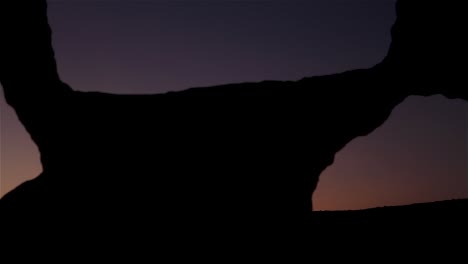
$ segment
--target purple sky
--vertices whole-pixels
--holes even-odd
[[[120,93],[157,93],[194,87],[236,82],[270,80],[296,80],[302,77],[332,73],[373,66],[384,57],[390,44],[390,28],[395,18],[394,1],[390,0],[245,1],[195,0],[189,1],[71,0],[49,1],[49,13],[59,70],[63,80],[78,90]],[[388,122],[368,137],[356,139],[337,155],[335,164],[326,170],[321,179],[313,205],[318,209],[353,209],[468,197],[468,104],[459,100],[448,100],[438,95],[430,98],[412,97],[395,110]],[[0,101],[1,121],[0,154],[1,196],[22,182],[41,173],[37,150],[2,97]]]

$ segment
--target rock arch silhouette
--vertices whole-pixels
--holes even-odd
[[[388,56],[374,67],[325,76],[310,77],[297,81],[270,81],[222,85],[154,95],[119,95],[75,91],[59,79],[51,41],[51,30],[47,22],[46,1],[35,1],[27,5],[1,3],[1,44],[0,79],[7,101],[13,108],[39,148],[44,171],[39,177],[20,186],[0,200],[0,210],[6,215],[24,214],[61,215],[69,219],[104,222],[118,218],[123,213],[150,224],[157,219],[171,226],[190,214],[192,224],[211,228],[234,222],[240,227],[250,229],[267,229],[280,223],[299,222],[307,218],[312,206],[311,197],[322,171],[333,162],[335,153],[356,137],[367,135],[386,121],[392,110],[408,96],[442,94],[449,98],[468,99],[468,92],[459,87],[464,83],[462,68],[453,66],[465,56],[462,52],[466,44],[462,37],[462,8],[434,1],[401,1],[397,2],[397,20],[392,30],[393,39]],[[9,13],[19,13],[21,22],[11,25]]]

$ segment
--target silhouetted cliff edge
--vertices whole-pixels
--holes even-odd
[[[154,95],[119,95],[75,91],[59,79],[51,43],[51,32],[47,22],[46,1],[34,1],[26,4],[13,1],[0,3],[0,79],[8,103],[14,108],[23,124],[39,148],[44,171],[39,177],[21,185],[0,200],[0,211],[2,220],[23,218],[50,223],[74,223],[112,232],[109,223],[117,224],[123,229],[164,234],[168,237],[192,232],[220,239],[243,235],[263,237],[272,231],[299,232],[310,219],[311,198],[321,172],[333,162],[335,153],[356,137],[367,135],[386,121],[392,110],[408,96],[442,94],[450,98],[468,99],[468,90],[459,88],[465,83],[461,67],[456,66],[458,61],[465,61],[464,25],[461,4],[438,1],[401,1],[397,3],[397,20],[392,31],[393,40],[388,56],[375,67],[331,75],[305,78],[298,81],[270,81],[222,85]]]
[[[395,206],[383,207],[361,210],[339,211],[321,211],[313,212],[314,216],[312,221],[316,224],[321,226],[349,228],[353,226],[380,226],[388,224],[396,226],[404,226],[419,225],[423,226],[436,225],[453,225],[461,227],[468,222],[468,199],[440,201],[429,203],[423,203],[401,206]]]

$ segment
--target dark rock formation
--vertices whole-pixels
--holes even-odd
[[[393,40],[389,54],[383,62],[370,69],[356,70],[333,75],[307,78],[297,81],[273,81],[233,84],[152,95],[121,95],[74,91],[59,79],[51,45],[51,32],[47,23],[45,0],[26,4],[12,1],[0,3],[0,79],[7,101],[14,109],[40,150],[43,172],[39,177],[20,186],[0,200],[1,219],[24,217],[50,223],[74,223],[112,232],[109,222],[120,225],[119,230],[136,230],[170,236],[192,233],[209,235],[215,240],[220,237],[266,234],[273,228],[287,232],[303,227],[311,208],[311,196],[317,184],[320,173],[333,162],[335,153],[356,137],[367,135],[386,121],[392,110],[408,96],[442,94],[450,98],[468,99],[468,90],[459,88],[464,84],[458,61],[464,61],[464,44],[459,4],[439,1],[398,1],[398,18],[393,30]],[[11,14],[17,18],[18,23],[12,23]]]

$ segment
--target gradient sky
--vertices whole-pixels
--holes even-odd
[[[63,80],[77,90],[119,93],[157,93],[197,86],[202,86],[249,81],[274,80],[296,80],[306,76],[320,75],[373,66],[385,56],[390,43],[390,29],[395,19],[394,0],[387,0],[247,1],[193,0],[189,1],[73,0],[51,0],[49,4],[49,14],[60,73]],[[359,209],[377,206],[394,205],[468,197],[468,103],[457,100],[448,100],[439,95],[428,98],[410,97],[394,111],[388,122],[369,136],[356,139],[337,154],[335,163],[324,172],[314,197],[314,208],[320,210]],[[0,196],[4,194],[22,182],[38,175],[41,170],[37,149],[18,121],[12,110],[0,97],[1,126],[0,131]]]

